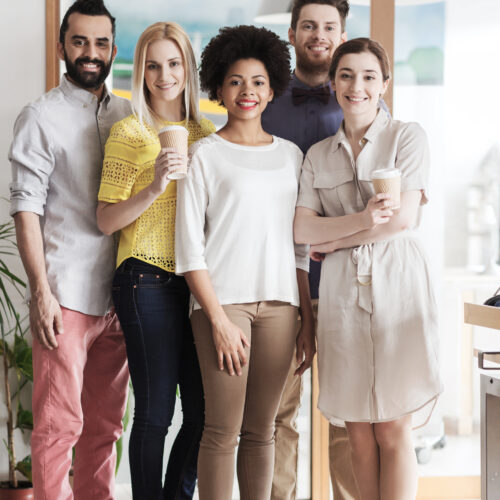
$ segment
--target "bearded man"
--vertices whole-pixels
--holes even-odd
[[[31,441],[34,491],[36,500],[110,500],[114,499],[115,443],[122,433],[121,421],[127,397],[128,375],[125,346],[119,323],[110,302],[112,276],[115,262],[113,237],[103,235],[96,225],[96,207],[104,149],[111,125],[131,113],[129,102],[111,94],[104,84],[117,50],[114,43],[115,21],[101,0],[78,0],[67,10],[61,25],[57,51],[67,70],[60,85],[24,108],[16,121],[9,157],[12,167],[11,210],[16,226],[18,246],[29,283],[30,326],[33,337],[33,404],[34,428]],[[73,446],[75,450],[73,491],[69,482]]]

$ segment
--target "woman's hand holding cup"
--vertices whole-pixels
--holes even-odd
[[[371,198],[362,213],[367,228],[369,229],[381,224],[388,223],[394,212],[393,211],[394,204],[389,193],[378,193]]]
[[[187,171],[187,156],[179,153],[175,149],[170,147],[171,148],[162,148],[156,159],[154,167],[154,178],[151,184],[151,188],[155,194],[159,195],[163,193],[170,181],[169,175],[170,176],[177,171]]]

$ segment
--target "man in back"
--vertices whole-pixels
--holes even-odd
[[[263,127],[267,132],[291,141],[298,145],[305,155],[310,146],[336,133],[342,122],[343,114],[330,83],[328,74],[333,54],[336,48],[347,39],[345,24],[349,9],[349,0],[295,0],[292,7],[291,25],[288,34],[296,55],[296,67],[287,90],[282,96],[273,100],[267,107],[262,118]],[[299,410],[301,391],[301,378],[293,375],[297,366],[293,365],[290,370],[276,420],[276,450],[272,500],[294,500],[296,495],[298,448],[298,433],[296,429],[296,418]],[[335,500],[351,500],[358,497],[352,469],[349,444],[346,429],[330,425],[329,452],[331,481]],[[316,314],[320,269],[320,263],[311,261],[309,278],[311,295]]]
[[[11,211],[15,221],[19,250],[28,277],[30,293],[30,325],[33,338],[33,363],[34,375],[33,404],[34,426],[32,441],[33,480],[36,500],[113,500],[115,456],[114,445],[122,432],[121,420],[126,403],[128,379],[125,347],[119,323],[110,303],[111,283],[114,267],[114,240],[98,231],[95,215],[104,148],[111,126],[130,113],[130,103],[109,93],[104,83],[116,53],[114,41],[115,21],[101,0],[78,0],[67,11],[62,22],[57,50],[60,58],[65,61],[67,73],[62,77],[60,85],[23,109],[16,122],[9,157],[12,166]],[[74,446],[75,450],[73,492],[68,479]]]

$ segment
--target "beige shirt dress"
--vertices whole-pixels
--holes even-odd
[[[327,255],[322,266],[319,293],[318,330],[318,360],[320,393],[318,407],[332,424],[343,425],[345,421],[374,423],[393,420],[418,411],[419,422],[413,421],[414,428],[428,420],[442,387],[438,371],[437,346],[438,328],[436,303],[426,258],[415,233],[420,219],[421,206],[417,222],[412,231],[405,231],[388,240],[349,249],[343,249]],[[342,126],[335,135],[310,147],[303,165],[297,205],[311,209],[323,216],[335,217],[361,212],[375,193],[370,179],[373,170],[394,167],[401,171],[402,191],[422,190],[422,205],[427,202],[426,188],[429,165],[428,145],[424,130],[417,123],[404,123],[392,119],[381,109],[364,137],[362,150],[355,162]]]

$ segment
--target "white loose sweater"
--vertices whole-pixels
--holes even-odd
[[[296,276],[296,267],[308,271],[309,262],[307,246],[293,244],[293,221],[303,154],[293,143],[273,136],[273,143],[265,146],[242,146],[228,141],[213,133],[190,147],[190,167],[186,179],[178,182],[175,242],[176,252],[176,274],[207,269],[219,301],[222,305],[277,300],[299,306],[299,297]],[[201,308],[195,301],[194,309]]]

